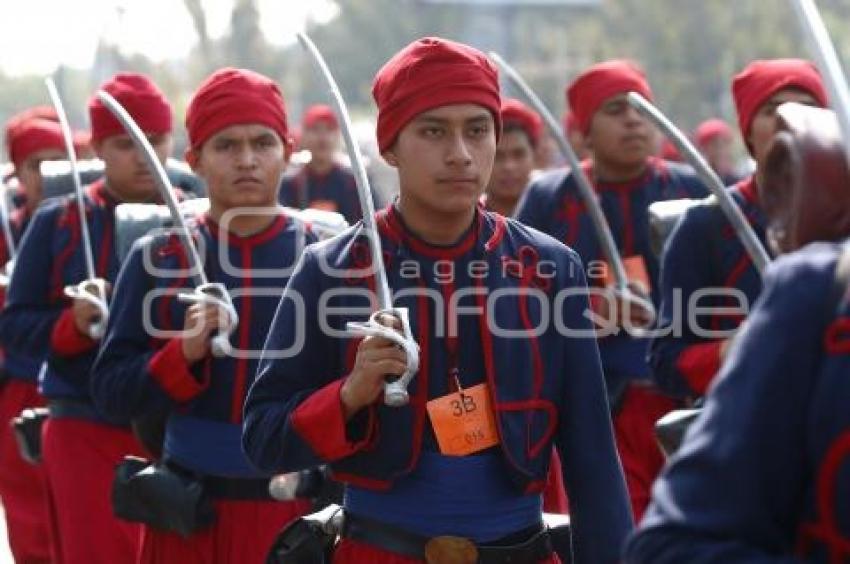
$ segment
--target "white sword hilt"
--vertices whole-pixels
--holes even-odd
[[[99,278],[85,280],[76,285],[68,286],[64,287],[64,295],[72,299],[85,301],[97,308],[98,312],[98,318],[89,325],[87,332],[90,337],[95,340],[99,340],[104,336],[109,315],[108,306],[106,299],[106,284],[105,280]]]
[[[11,280],[14,267],[15,263],[15,259],[9,259],[4,266],[0,272],[0,288],[8,288],[9,284]]]
[[[237,312],[226,288],[222,283],[212,282],[198,286],[192,293],[181,293],[177,296],[179,301],[187,303],[197,303],[214,305],[224,312],[226,316],[226,327],[219,328],[219,332],[211,339],[211,351],[214,356],[220,358],[229,354],[233,350],[230,341],[230,337],[235,330],[239,321]]]
[[[403,406],[409,402],[409,394],[406,388],[419,368],[419,347],[412,335],[409,320],[409,313],[407,308],[392,308],[375,311],[366,322],[347,322],[346,329],[349,335],[360,337],[368,336],[384,338],[392,342],[405,352],[407,367],[405,371],[398,379],[384,384],[384,400],[386,405],[393,407]],[[379,322],[379,318],[382,314],[392,316],[399,320],[402,326],[401,332]]]
[[[654,304],[649,300],[639,295],[627,286],[623,287],[613,287],[614,294],[619,297],[622,301],[627,303],[629,309],[634,305],[644,310],[648,316],[646,326],[651,327],[655,325],[657,318],[656,310]],[[639,337],[646,334],[644,328],[632,328],[631,336]]]

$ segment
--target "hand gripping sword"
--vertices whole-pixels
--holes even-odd
[[[346,329],[353,336],[379,336],[392,342],[406,352],[407,368],[401,377],[384,385],[384,401],[389,406],[402,406],[409,402],[407,387],[419,368],[419,349],[410,329],[408,308],[393,307],[391,295],[384,267],[382,250],[375,218],[371,189],[360,152],[352,133],[352,128],[347,108],[333,77],[324,59],[316,46],[304,32],[298,32],[297,37],[303,48],[307,51],[326,82],[338,116],[349,157],[353,166],[363,219],[364,231],[368,241],[375,276],[378,308],[366,322],[347,322]],[[403,327],[401,333],[378,322],[380,314],[388,314],[398,319]]]
[[[628,102],[643,115],[656,125],[689,161],[702,181],[710,190],[716,199],[722,211],[728,219],[752,260],[760,275],[763,275],[764,270],[771,259],[767,251],[760,241],[740,208],[727,191],[722,181],[684,134],[657,108],[637,92],[630,92],[627,96]]]
[[[174,191],[166,172],[145,135],[124,108],[108,93],[102,90],[97,93],[98,97],[121,124],[133,140],[152,173],[163,200],[168,208],[173,222],[182,241],[185,250],[190,260],[192,273],[196,286],[194,291],[179,294],[178,299],[183,302],[211,304],[220,308],[226,314],[226,326],[211,340],[211,351],[214,356],[221,357],[231,352],[230,337],[238,323],[238,316],[226,287],[221,283],[209,281],[190,231],[180,211]]]
[[[71,129],[59,94],[51,77],[47,77],[45,81],[49,94],[58,116],[64,139],[73,178],[81,230],[81,243],[85,264],[87,278],[75,286],[64,287],[64,294],[71,299],[78,299],[88,302],[96,307],[99,313],[98,319],[89,326],[88,333],[94,339],[98,340],[104,335],[109,312],[106,297],[105,281],[97,278],[94,265],[92,245],[86,217],[86,210],[83,190],[78,167]]]
[[[627,274],[609,226],[592,185],[582,169],[580,161],[565,136],[558,121],[518,72],[497,53],[490,50],[489,56],[506,75],[511,82],[522,94],[543,120],[549,132],[556,141],[560,151],[567,161],[576,181],[577,186],[590,216],[602,249],[613,271],[616,292],[625,300],[639,305],[643,309],[651,314],[650,325],[654,324],[656,313],[652,302],[635,295],[629,287]]]
[[[841,134],[847,151],[848,163],[850,163],[850,91],[836,52],[814,0],[790,0],[797,15],[804,35],[811,49],[814,53],[817,64],[823,74],[824,79],[830,98],[830,104],[835,112]]]

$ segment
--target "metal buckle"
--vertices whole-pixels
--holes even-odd
[[[439,536],[430,539],[425,546],[425,561],[429,564],[476,564],[478,561],[478,551],[475,543],[466,538],[451,536]]]

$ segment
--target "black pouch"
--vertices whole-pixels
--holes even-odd
[[[340,506],[333,504],[320,511],[297,519],[285,527],[277,537],[267,557],[266,564],[328,564],[332,562],[333,551],[342,528],[343,510]]]
[[[41,429],[44,422],[48,416],[48,409],[43,407],[37,408],[28,408],[23,410],[20,416],[13,418],[10,423],[13,430],[21,458],[30,463],[37,466],[41,461]]]
[[[190,472],[175,468],[163,462],[152,463],[141,458],[126,456],[123,461],[116,466],[112,490],[112,501],[113,511],[116,516],[126,521],[142,523],[158,529],[177,533],[185,538],[212,524],[215,518],[215,511],[210,499],[205,493],[202,480]]]

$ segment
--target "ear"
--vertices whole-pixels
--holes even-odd
[[[184,159],[189,165],[192,168],[193,172],[197,172],[198,164],[200,157],[199,151],[196,150],[190,147],[187,147],[184,153]]]
[[[397,168],[398,166],[398,160],[392,149],[389,149],[383,153],[382,152],[382,156],[387,163],[391,166]]]

